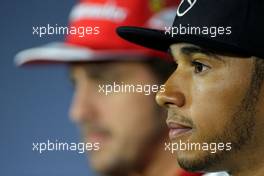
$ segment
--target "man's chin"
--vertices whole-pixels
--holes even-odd
[[[126,175],[125,173],[129,171],[130,168],[127,168],[125,164],[123,163],[118,162],[118,160],[111,158],[105,158],[107,157],[101,158],[103,157],[94,158],[90,157],[90,167],[96,172],[100,175],[116,176],[117,175]],[[96,157],[98,156],[93,156]]]
[[[98,156],[98,153],[96,154],[89,155],[89,164],[92,169],[97,172],[101,174],[105,174],[108,173],[111,167],[109,166],[111,165],[107,159],[107,158],[100,156]]]
[[[200,172],[209,171],[213,169],[216,169],[219,164],[220,161],[219,154],[214,154],[207,151],[180,151],[178,152],[177,153],[177,160],[180,167],[188,171],[193,172]]]
[[[201,162],[201,158],[198,158],[198,154],[192,151],[181,151],[177,152],[177,159],[179,166],[185,170],[193,172],[201,171],[203,169],[205,169],[200,167],[202,166],[198,166]]]

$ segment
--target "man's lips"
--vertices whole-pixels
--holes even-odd
[[[172,141],[173,140],[179,137],[191,132],[192,131],[192,127],[182,123],[170,121],[168,122],[167,123],[169,130],[169,137]]]
[[[88,132],[87,137],[88,141],[93,143],[98,142],[102,143],[102,142],[106,141],[109,137],[110,136],[103,133],[93,132],[89,133]]]
[[[110,131],[105,128],[98,126],[90,126],[86,127],[82,129],[82,133],[84,136],[86,140],[86,141],[94,143],[97,142],[105,142],[111,135]]]

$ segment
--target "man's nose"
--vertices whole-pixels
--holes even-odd
[[[156,101],[160,106],[168,108],[170,106],[175,106],[179,107],[179,108],[184,106],[186,102],[186,99],[180,83],[178,82],[181,80],[177,79],[178,80],[171,78],[165,83],[164,87],[164,91],[159,91],[156,96]]]
[[[94,102],[93,101],[93,97],[92,93],[87,90],[80,89],[76,89],[74,94],[70,110],[70,116],[73,121],[77,123],[79,123],[83,121],[90,120],[96,116],[96,107]]]

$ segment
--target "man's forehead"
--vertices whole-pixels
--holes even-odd
[[[98,69],[98,71],[107,69],[107,70],[114,66],[116,64],[112,62],[73,62],[75,63],[71,63],[70,66],[71,70],[84,69],[92,70],[94,69]]]
[[[177,59],[182,56],[193,56],[195,54],[202,54],[215,57],[216,59],[221,60],[223,59],[219,58],[218,57],[218,56],[212,52],[206,49],[196,45],[187,43],[179,43],[177,44],[172,44],[169,49],[169,54],[175,59]]]
[[[212,54],[210,53],[213,53],[208,50],[208,49],[200,47],[200,46],[188,43],[178,43],[176,44],[172,44],[170,47],[169,52],[172,54],[178,53],[181,54],[190,55],[196,53]]]
[[[168,51],[170,55],[176,59],[177,58],[179,58],[179,56],[192,56],[196,54],[201,54],[205,55],[214,60],[217,60],[222,62],[226,62],[232,60],[246,59],[250,59],[251,57],[240,56],[230,53],[222,53],[210,50],[211,49],[204,48],[197,45],[192,44],[188,43],[179,43],[177,44],[172,44],[170,47],[169,51]]]
[[[71,63],[70,66],[70,71],[72,75],[78,71],[82,71],[86,73],[88,75],[111,75],[118,75],[122,74],[122,73],[127,75],[130,69],[133,68],[137,68],[138,64],[140,64],[140,62],[132,61],[104,61],[100,62],[87,62]],[[130,67],[131,65],[135,65],[133,64],[137,64],[136,67]]]
[[[190,55],[199,53],[204,54],[210,56],[214,56],[211,58],[214,58],[218,60],[225,60],[225,58],[232,59],[250,59],[254,58],[253,56],[243,55],[236,54],[222,51],[215,51],[211,49],[202,47],[194,44],[188,43],[179,43],[170,45],[169,52],[172,56],[179,55]]]
[[[170,45],[170,47],[171,51],[172,49],[175,50],[179,50],[184,47],[190,47],[201,48],[199,46],[194,44],[188,43],[177,43]]]

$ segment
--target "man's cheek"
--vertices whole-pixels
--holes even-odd
[[[198,104],[200,105],[193,108],[192,108],[191,112],[191,116],[195,127],[194,132],[194,133],[198,138],[206,140],[206,138],[207,138],[215,133],[217,134],[218,132],[222,131],[223,118],[221,116],[222,112],[219,112],[217,106],[208,104],[209,105],[202,104]]]
[[[201,85],[195,89],[197,93],[198,91],[199,95],[203,96],[204,101],[208,104],[214,104],[218,105],[222,112],[223,111],[233,109],[239,105],[243,99],[249,86],[248,82],[250,81],[246,78],[240,78],[235,79],[229,77],[233,77],[230,75],[224,78],[220,77],[216,79],[213,81],[207,82],[207,84]]]

